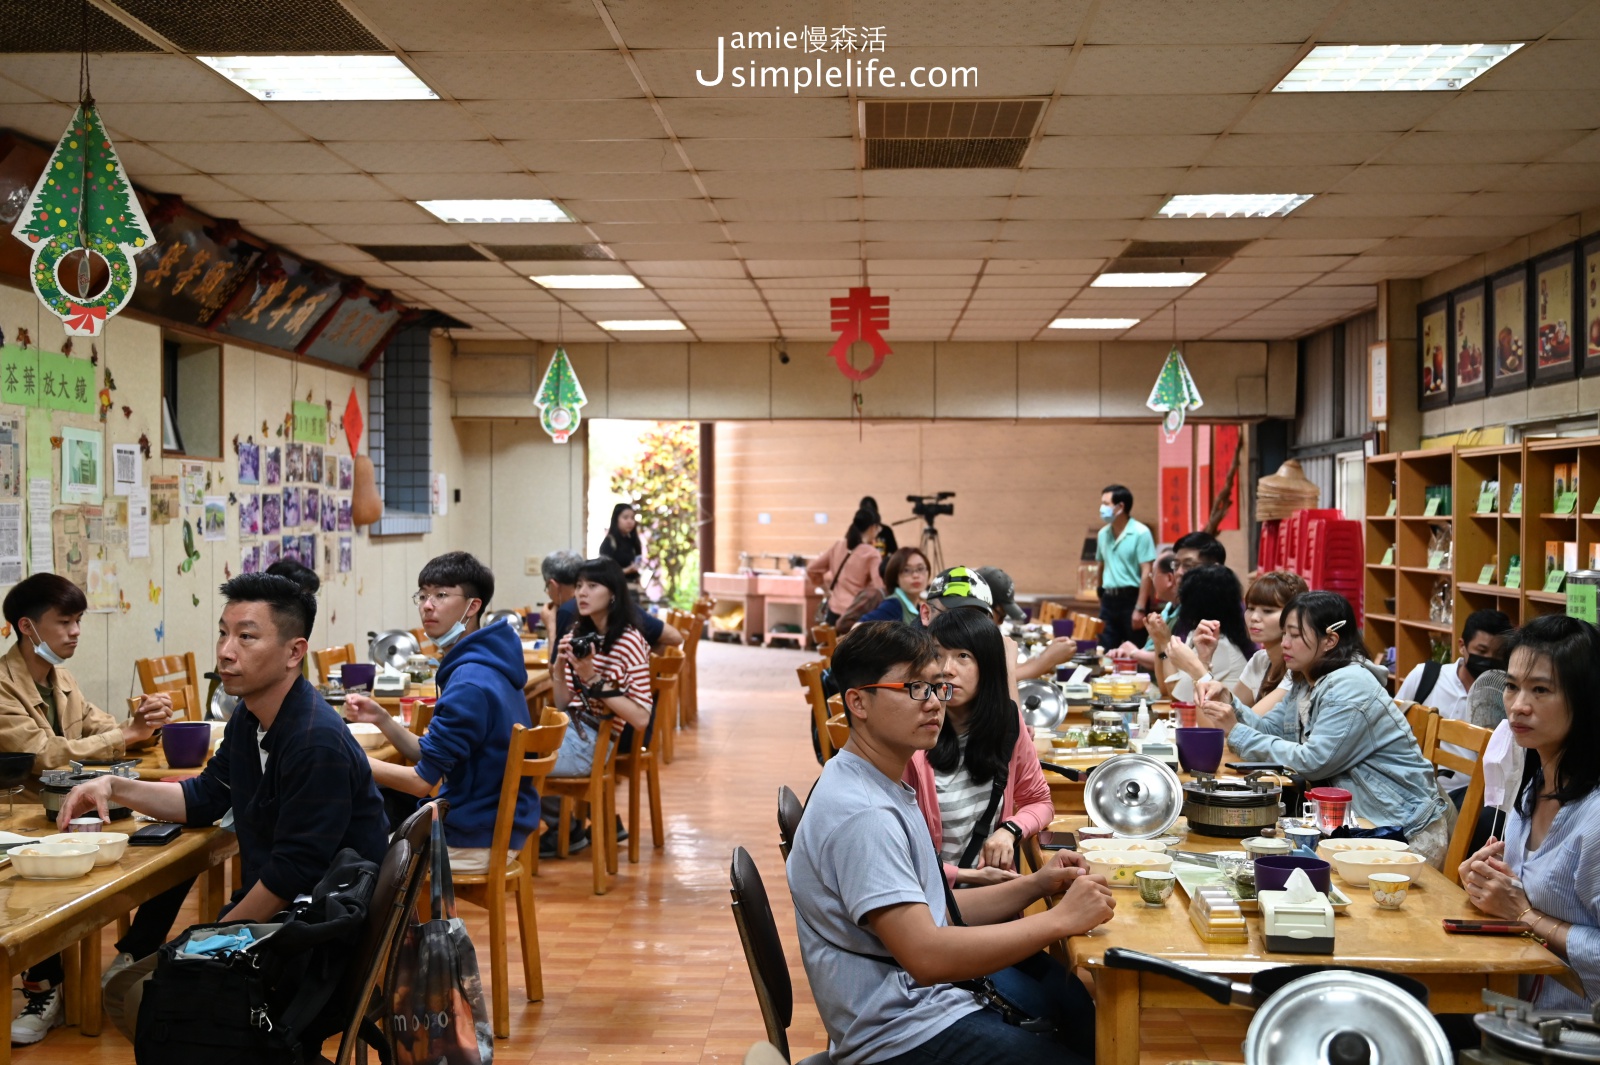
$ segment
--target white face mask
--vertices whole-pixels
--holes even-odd
[[[442,651],[446,651],[457,642],[466,632],[465,621],[470,611],[470,605],[471,599],[468,599],[466,608],[461,618],[443,635],[433,639],[434,644]]]
[[[63,666],[67,660],[55,653],[48,643],[36,640],[29,636],[35,654],[52,666]],[[37,630],[35,626],[35,634]]]

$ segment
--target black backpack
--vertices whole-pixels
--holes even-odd
[[[238,922],[193,926],[159,949],[156,968],[145,987],[136,1026],[135,1057],[139,1065],[213,1065],[224,1058],[232,1065],[290,1065],[319,1060],[322,1041],[344,1029],[347,1018],[338,1015],[336,992],[362,940],[379,867],[348,847],[340,851],[309,899],[279,914],[275,923]],[[235,933],[249,927],[258,941],[245,949],[198,957],[180,956],[191,939],[198,941],[217,933]]]

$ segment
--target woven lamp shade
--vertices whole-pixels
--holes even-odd
[[[1303,469],[1297,460],[1289,459],[1274,473],[1258,480],[1255,498],[1255,517],[1258,522],[1284,519],[1301,509],[1317,507],[1320,501],[1320,489],[1304,475]]]

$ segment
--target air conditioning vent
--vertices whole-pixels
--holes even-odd
[[[380,53],[389,50],[335,0],[274,0],[270,4],[252,0],[119,0],[117,5],[188,52],[209,55],[353,52]]]
[[[1019,168],[1044,109],[1043,100],[1016,99],[1012,100],[862,101],[860,115],[867,169],[930,169]]]
[[[0,53],[77,53],[82,45],[81,22],[82,10],[77,0],[26,0],[0,4]],[[161,48],[91,5],[88,9],[88,42],[90,50],[97,53],[159,52]]]
[[[1185,271],[1209,273],[1222,266],[1253,241],[1134,241],[1117,257],[1108,264],[1104,273],[1130,272],[1170,272]]]
[[[400,244],[396,245],[358,245],[358,249],[380,261],[393,262],[487,261],[486,257],[469,245],[412,245]]]
[[[483,246],[502,261],[610,261],[615,257],[608,248],[599,244],[540,244],[518,245],[487,244]]]

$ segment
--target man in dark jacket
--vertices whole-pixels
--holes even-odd
[[[415,595],[423,630],[444,655],[435,679],[440,692],[426,734],[419,739],[371,698],[353,693],[347,697],[347,717],[376,724],[410,766],[371,760],[372,774],[380,785],[408,797],[424,797],[442,781],[441,796],[451,804],[444,824],[453,870],[459,873],[486,872],[513,725],[533,726],[523,691],[527,678],[521,641],[516,631],[506,624],[480,625],[494,591],[494,574],[467,552],[451,552],[429,561],[420,573]],[[513,852],[520,850],[539,817],[539,801],[531,780],[522,780],[509,844]]]

